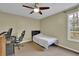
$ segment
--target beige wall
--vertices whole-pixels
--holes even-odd
[[[41,21],[41,29],[42,33],[43,33],[50,36],[55,37],[59,40],[59,44],[60,44],[71,49],[78,50],[79,52],[79,42],[75,42],[67,40],[67,18],[66,13],[60,13],[49,17],[42,20]]]
[[[24,39],[24,41],[32,40],[31,39],[31,31],[34,30],[39,30],[40,28],[40,21],[29,18],[15,15],[8,14],[6,13],[0,12],[0,32],[7,31],[8,29],[12,27],[13,29],[13,35],[19,36],[21,34],[22,30],[25,30],[26,32]]]

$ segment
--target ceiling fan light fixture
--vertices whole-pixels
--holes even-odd
[[[38,13],[39,12],[39,8],[34,8],[34,12]]]
[[[38,13],[42,15],[41,9],[42,10],[46,10],[51,8],[49,7],[43,7],[37,6],[40,4],[36,3],[35,3],[34,7],[32,7],[24,5],[22,6],[30,9],[32,9],[32,12],[31,10],[30,14],[34,13]]]

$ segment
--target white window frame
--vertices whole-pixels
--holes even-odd
[[[79,13],[78,11],[70,14],[67,14],[68,19],[67,22],[67,30],[68,34],[67,32],[68,40],[76,42],[79,42],[79,39],[73,39],[69,36],[71,36],[70,33],[70,27],[71,23],[70,25],[70,20],[69,16],[75,13]]]

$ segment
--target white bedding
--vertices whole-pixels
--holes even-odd
[[[33,41],[42,46],[46,48],[47,50],[49,46],[54,43],[55,44],[59,43],[57,42],[59,41],[55,38],[47,36],[42,34],[38,34],[38,35],[33,36]]]

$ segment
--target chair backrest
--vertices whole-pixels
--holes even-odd
[[[12,32],[12,29],[14,28],[10,28],[5,35],[7,39],[8,38],[11,36]]]
[[[8,31],[8,35],[10,35],[10,37],[12,33],[12,29],[11,27]]]
[[[21,36],[19,37],[19,41],[20,43],[23,39],[25,34],[25,29],[23,32],[22,30]]]

